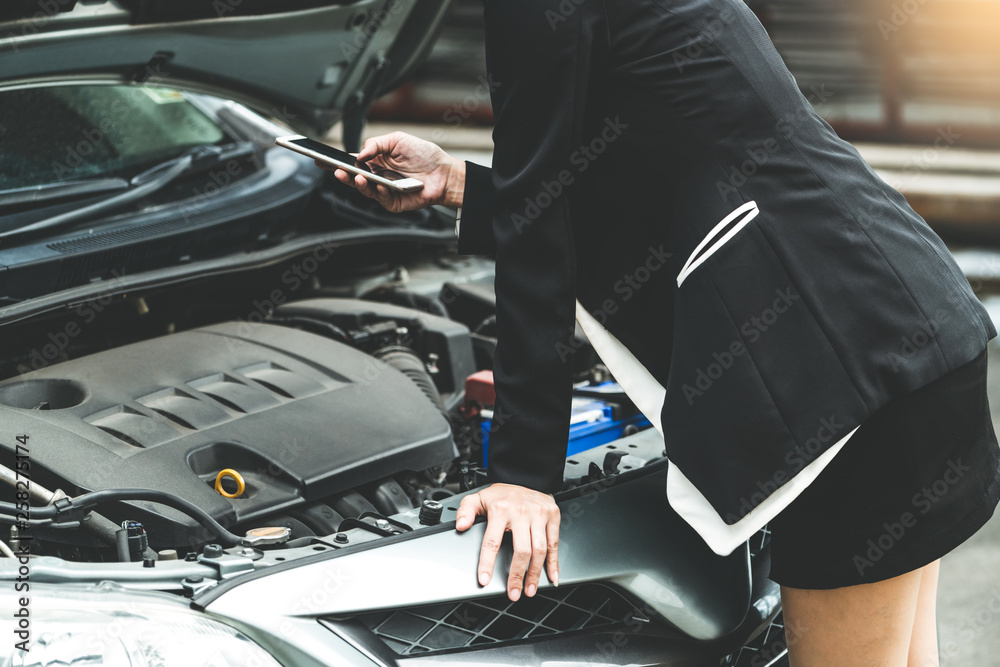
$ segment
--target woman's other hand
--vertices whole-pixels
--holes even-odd
[[[523,592],[528,597],[534,596],[544,567],[551,582],[558,586],[558,548],[560,512],[552,496],[521,486],[495,483],[463,499],[456,515],[456,530],[463,531],[471,527],[477,515],[485,515],[487,519],[478,568],[478,582],[485,586],[491,580],[497,555],[505,532],[511,532],[513,541],[513,553],[506,585],[509,599],[517,601]]]

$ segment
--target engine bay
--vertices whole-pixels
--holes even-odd
[[[352,294],[297,299],[278,304],[256,319],[228,319],[115,345],[48,364],[0,382],[0,415],[9,433],[30,439],[32,507],[45,506],[102,493],[113,494],[90,512],[68,511],[31,525],[32,552],[81,563],[200,558],[207,547],[251,545],[255,554],[329,543],[334,535],[346,542],[395,535],[446,520],[448,499],[486,482],[486,453],[491,415],[492,296],[488,284],[454,285],[437,274],[411,281],[412,291],[379,283],[357,298]],[[649,426],[597,363],[580,368],[568,454],[588,450]],[[628,461],[621,452],[607,452],[607,459],[580,465],[579,476],[566,478],[569,487],[648,463],[659,451]],[[17,440],[0,438],[0,466],[14,468]],[[18,527],[4,524],[4,538],[17,547]],[[0,485],[0,501],[13,500],[13,488]],[[181,498],[190,508],[165,504],[169,498]]]

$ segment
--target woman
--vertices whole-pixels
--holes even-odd
[[[460,252],[495,252],[498,344],[493,366],[499,414],[490,436],[489,487],[463,500],[455,527],[465,531],[478,513],[488,515],[478,577],[488,583],[503,533],[512,532],[514,551],[507,586],[510,599],[534,595],[543,569],[558,584],[558,512],[551,495],[561,487],[569,416],[575,319],[623,387],[664,436],[670,461],[666,491],[671,504],[719,555],[730,552],[766,523],[772,530],[772,579],[781,584],[792,665],[937,665],[935,610],[938,559],[982,527],[1000,499],[1000,458],[985,396],[986,344],[998,333],[942,242],[918,215],[819,117],[798,89],[756,17],[740,0],[485,0],[486,52],[495,122],[493,170],[456,160],[432,144],[398,133],[369,140],[357,157],[427,183],[419,194],[398,195],[337,170],[336,176],[395,212],[439,203],[459,207]]]

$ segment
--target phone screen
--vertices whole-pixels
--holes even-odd
[[[392,171],[382,170],[375,172],[364,162],[357,161],[355,157],[346,152],[308,138],[302,138],[289,141],[291,143],[324,155],[343,163],[354,166],[358,169],[365,172],[375,174],[388,180],[403,180],[405,177]]]

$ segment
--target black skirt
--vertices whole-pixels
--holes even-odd
[[[884,580],[918,569],[947,554],[978,531],[990,519],[1000,498],[1000,453],[987,398],[987,353],[985,349],[977,358],[921,388],[895,398],[867,418],[815,481],[771,522],[771,579],[780,585],[806,589],[829,589]]]

